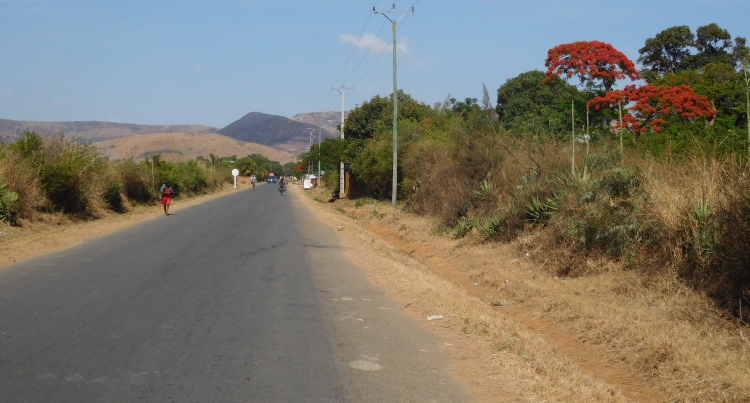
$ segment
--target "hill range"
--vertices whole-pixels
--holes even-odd
[[[93,143],[102,153],[112,159],[123,159],[128,158],[141,159],[153,154],[161,154],[162,159],[172,161],[178,161],[186,159],[194,159],[200,156],[207,157],[211,154],[219,156],[230,156],[235,155],[242,157],[253,154],[260,154],[272,160],[284,163],[295,161],[294,156],[290,153],[259,144],[241,141],[217,133],[154,133],[150,134],[127,136],[101,142]]]
[[[262,144],[297,155],[305,151],[309,148],[311,137],[314,144],[318,141],[318,126],[312,123],[290,119],[280,116],[264,114],[259,112],[251,112],[220,130],[219,133],[240,140]],[[320,138],[324,139],[337,137],[326,127],[321,127]]]
[[[20,133],[27,129],[42,134],[55,134],[64,133],[69,136],[78,138],[93,142],[110,140],[116,138],[134,135],[167,132],[214,133],[218,132],[217,128],[201,125],[146,125],[97,121],[44,122],[40,121],[20,121],[0,119],[0,139],[11,141]]]
[[[155,137],[137,137],[133,140],[108,143],[102,147],[97,146],[112,158],[137,157],[157,152],[168,154],[189,156],[195,154],[186,148],[180,152],[180,146],[173,149],[172,143],[184,142],[198,152],[205,152],[204,157],[210,153],[223,156],[228,143],[219,137],[205,136],[206,142],[195,143],[187,140],[190,134],[221,134],[240,141],[235,144],[240,148],[235,152],[226,151],[230,155],[244,156],[244,150],[253,150],[270,158],[273,150],[278,150],[280,159],[289,160],[288,153],[292,158],[309,149],[311,138],[313,143],[318,141],[318,126],[321,139],[337,138],[337,127],[340,122],[340,112],[318,112],[297,114],[292,118],[256,112],[252,112],[222,128],[200,125],[148,125],[95,121],[48,122],[36,121],[20,121],[0,119],[0,140],[7,142],[13,141],[17,135],[27,129],[42,134],[53,135],[61,133],[93,143],[108,142],[116,139],[153,134],[161,134]],[[181,135],[167,139],[169,133]],[[216,140],[216,150],[210,147]],[[248,143],[257,143],[257,147]],[[136,143],[143,140],[143,144]]]

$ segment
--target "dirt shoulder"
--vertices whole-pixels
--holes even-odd
[[[71,247],[84,240],[104,235],[137,223],[164,216],[161,204],[150,206],[138,206],[130,208],[128,212],[121,214],[106,212],[101,213],[103,217],[92,220],[84,220],[74,221],[60,214],[50,214],[35,222],[24,222],[21,227],[0,227],[0,268],[9,264]],[[173,200],[170,211],[174,212],[235,191],[234,187],[226,184],[220,189],[212,193],[191,198]],[[250,185],[249,178],[238,177],[238,190],[243,189]]]
[[[471,239],[455,240],[433,220],[391,209],[389,204],[343,200],[325,204],[323,195],[304,192],[310,209],[339,230],[351,248],[348,256],[368,272],[372,280],[401,302],[405,310],[444,338],[446,347],[462,344],[462,353],[452,354],[454,376],[464,382],[472,393],[483,401],[630,402],[683,402],[696,401],[741,402],[750,399],[750,330],[723,316],[708,299],[664,276],[647,278],[634,271],[621,271],[601,262],[588,262],[600,267],[599,274],[583,278],[560,278],[547,268],[543,256],[536,256],[533,237],[509,244],[483,244]],[[426,319],[437,314],[443,317],[437,321]]]

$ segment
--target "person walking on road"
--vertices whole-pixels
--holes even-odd
[[[162,197],[161,198],[161,203],[164,207],[164,214],[169,216],[169,209],[171,202],[172,194],[172,190],[170,182],[166,181],[161,188]]]

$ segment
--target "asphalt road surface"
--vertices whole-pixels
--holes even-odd
[[[448,375],[448,365],[433,336],[400,312],[400,307],[366,279],[364,272],[344,259],[339,234],[307,213],[293,189],[281,196],[274,185],[262,185],[181,210],[177,201],[172,213],[103,237],[92,239],[69,249],[0,268],[0,402],[471,402],[461,385]]]

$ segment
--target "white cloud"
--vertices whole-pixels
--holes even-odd
[[[350,43],[358,49],[368,49],[370,54],[377,57],[392,49],[392,41],[386,41],[373,34],[367,33],[368,34],[363,34],[359,41],[357,35],[347,34],[341,35],[339,39],[341,43]],[[400,59],[409,62],[411,62],[415,60],[408,43],[410,39],[407,37],[400,38],[397,38],[397,51]]]

